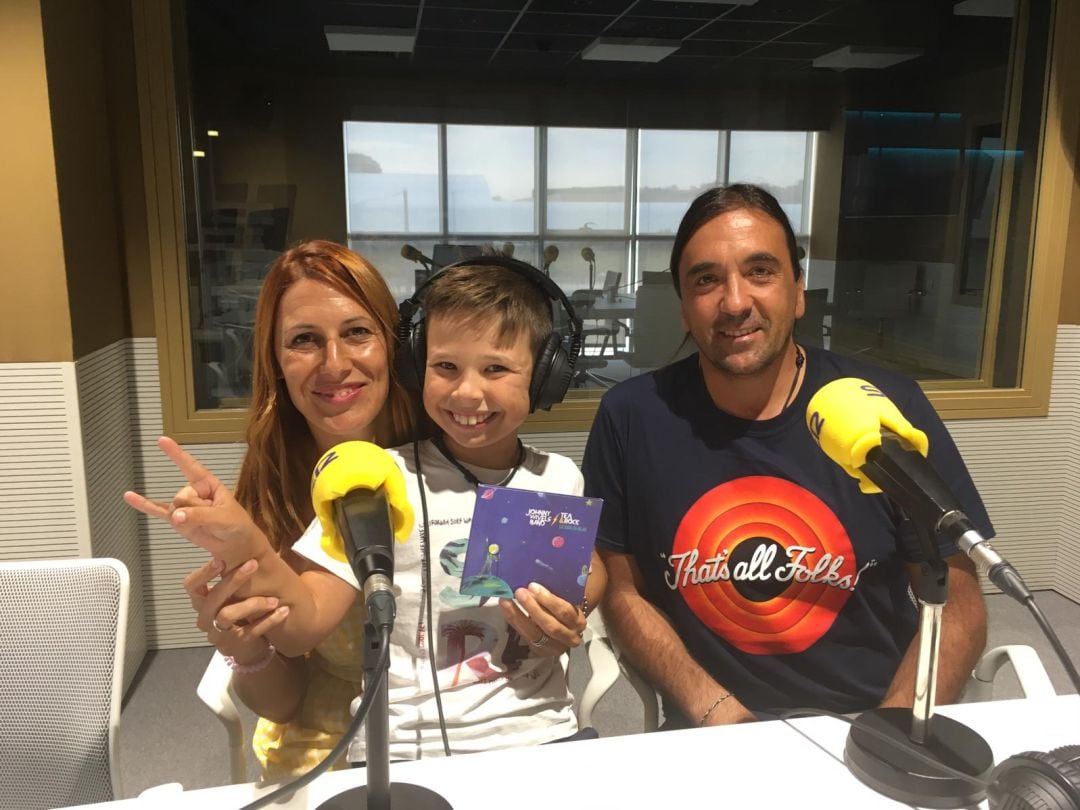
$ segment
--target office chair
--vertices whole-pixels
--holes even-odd
[[[693,342],[685,339],[685,333],[682,327],[680,301],[667,271],[645,271],[635,297],[635,309],[633,318],[632,351],[618,355],[636,369],[652,369],[661,367],[687,356],[697,348]]]
[[[0,786],[0,806],[32,810],[122,799],[117,743],[122,694],[124,653],[128,610],[129,578],[125,565],[115,559],[71,559],[0,563],[0,634],[4,647],[0,662],[0,761],[4,764]]]
[[[622,658],[614,644],[607,635],[598,611],[594,611],[589,617],[583,640],[592,671],[577,707],[578,724],[582,729],[591,726],[593,713],[599,701],[616,682],[620,674],[628,678],[642,699],[644,707],[643,731],[655,730],[658,726],[658,706],[656,693]],[[198,697],[211,710],[227,730],[231,779],[234,784],[248,781],[244,747],[246,743],[242,721],[231,692],[231,671],[220,654],[215,651],[197,688]]]
[[[231,689],[231,670],[220,653],[215,650],[197,687],[197,695],[202,701],[215,715],[225,728],[227,734],[231,781],[235,784],[247,782],[247,763],[245,749],[245,736],[241,717],[236,707]]]
[[[589,615],[587,627],[583,638],[592,673],[582,694],[577,711],[579,727],[591,727],[593,714],[601,698],[613,687],[620,675],[627,678],[641,699],[643,706],[643,732],[655,731],[659,726],[658,696],[653,687],[642,678],[624,658],[613,641],[607,633],[598,610]]]
[[[658,692],[632,667],[607,633],[595,612],[590,618],[584,638],[593,675],[586,685],[578,710],[579,723],[583,726],[591,725],[592,715],[602,697],[614,686],[620,675],[627,678],[643,702],[643,731],[654,731],[659,727]],[[1036,651],[1031,646],[1014,644],[996,647],[984,653],[972,673],[961,697],[962,703],[993,700],[993,680],[1006,664],[1013,665],[1024,699],[1053,698],[1056,692]]]
[[[825,339],[830,333],[830,329],[824,323],[824,319],[828,312],[828,288],[816,288],[804,291],[805,308],[803,317],[796,322],[794,331],[796,341],[804,345],[826,348]]]
[[[226,326],[223,331],[224,336],[223,353],[223,365],[233,396],[243,395],[251,390],[251,355],[250,350],[251,330],[236,326]]]
[[[997,675],[1006,664],[1011,664],[1025,698],[1038,698],[1053,697],[1057,694],[1035,649],[1029,645],[1011,644],[996,647],[986,651],[973,671],[963,695],[964,702],[988,701],[993,699],[993,683]]]

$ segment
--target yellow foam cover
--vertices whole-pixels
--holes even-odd
[[[321,543],[323,549],[332,557],[340,561],[347,561],[343,540],[334,520],[333,502],[355,489],[377,490],[383,488],[389,505],[391,522],[396,540],[404,542],[410,535],[414,521],[414,514],[408,499],[404,478],[397,464],[385,450],[369,442],[350,441],[336,445],[324,454],[314,469],[311,482],[313,506],[323,532]]]
[[[880,489],[858,469],[865,464],[868,451],[881,445],[881,430],[886,429],[904,438],[925,457],[928,453],[929,443],[926,434],[910,424],[891,400],[869,382],[856,378],[841,378],[826,384],[812,398],[807,408],[806,421],[808,427],[823,451],[852,477],[858,480],[861,492],[869,494],[878,493]]]

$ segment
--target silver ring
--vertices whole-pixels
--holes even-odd
[[[530,642],[531,646],[538,648],[542,647],[548,642],[549,638],[547,634],[542,632],[541,636],[537,639]]]
[[[219,625],[216,618],[212,620],[212,625],[215,630],[222,633],[226,632],[228,628],[224,628]]]

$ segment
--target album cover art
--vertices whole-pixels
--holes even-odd
[[[515,590],[535,581],[573,605],[582,601],[602,505],[602,499],[481,485],[478,490],[460,589],[463,594],[492,598],[512,598]]]

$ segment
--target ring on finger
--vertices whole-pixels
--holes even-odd
[[[542,632],[539,638],[530,642],[531,646],[538,648],[542,647],[549,641],[549,637],[546,633]]]

